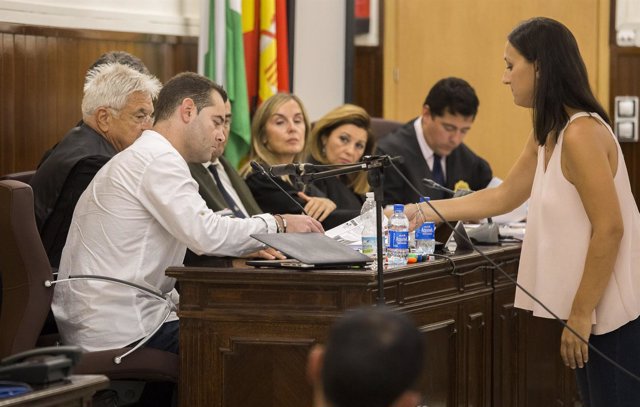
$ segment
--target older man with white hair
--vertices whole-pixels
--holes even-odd
[[[78,199],[101,167],[117,153],[130,145],[139,137],[143,130],[150,128],[154,109],[152,101],[160,91],[161,83],[154,77],[140,72],[126,65],[118,63],[107,63],[90,70],[86,78],[82,103],[83,121],[76,127],[72,128],[47,156],[41,164],[30,182],[34,192],[36,220],[42,240],[52,266],[58,267],[62,250],[66,240],[72,215]]]

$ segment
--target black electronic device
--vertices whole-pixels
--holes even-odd
[[[452,238],[456,245],[456,249],[453,251],[469,251],[473,250],[473,246],[472,246],[463,223],[459,221],[454,225],[455,232],[447,225],[443,223],[438,225],[436,228],[435,238],[436,242],[436,250],[444,252],[449,252],[448,248],[448,244]],[[453,221],[448,223],[453,224]]]
[[[30,384],[45,384],[61,380],[65,378],[69,375],[72,368],[79,360],[82,354],[81,348],[74,346],[56,346],[52,347],[36,348],[28,351],[19,353],[5,358],[0,361],[0,380],[7,381],[23,382]]]

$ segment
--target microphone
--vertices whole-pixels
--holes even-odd
[[[446,192],[452,195],[455,195],[455,191],[452,190],[446,187],[445,187],[431,179],[427,178],[423,178],[422,183],[426,186],[430,188]]]
[[[486,224],[482,224],[475,228],[468,231],[468,236],[478,243],[491,244],[495,244],[499,242],[499,229],[497,225],[493,223],[492,218],[488,216]],[[423,183],[428,187],[449,193],[455,197],[461,197],[470,194],[475,191],[465,189],[459,189],[458,191],[454,191],[441,185],[429,178],[424,178]]]
[[[307,171],[311,170],[315,168],[315,164],[301,163],[291,163],[289,164],[282,164],[270,166],[268,172],[272,177],[277,177],[291,175],[301,175]]]
[[[428,187],[446,192],[450,194],[454,197],[459,197],[464,196],[470,194],[475,191],[467,189],[459,189],[455,191],[445,187],[429,178],[425,178],[422,180],[424,185]]]
[[[251,168],[258,173],[263,175],[279,189],[283,193],[293,202],[294,202],[296,206],[300,208],[303,214],[308,215],[303,206],[281,187],[266,171],[263,166],[253,159],[250,163]],[[311,165],[310,163],[305,165]],[[292,163],[288,165],[293,165]]]

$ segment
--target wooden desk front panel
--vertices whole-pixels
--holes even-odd
[[[180,394],[182,406],[311,406],[311,391],[305,373],[308,352],[315,343],[325,341],[329,326],[345,310],[377,302],[377,287],[374,273],[365,271],[302,271],[239,269],[211,269],[179,268],[167,272],[180,280],[181,355],[182,361]],[[425,405],[447,406],[462,405],[491,406],[492,269],[479,256],[470,254],[456,257],[456,269],[461,275],[452,275],[450,262],[442,260],[385,272],[385,302],[410,314],[424,333],[427,348],[426,373],[419,384],[426,394]],[[497,259],[501,256],[518,257],[518,248],[507,253],[502,249],[491,250],[491,256]]]
[[[307,355],[316,342],[325,340],[329,325],[347,309],[370,303],[373,299],[369,286],[374,280],[373,272],[342,272],[338,271],[312,272],[249,269],[243,270],[219,269],[215,270],[181,269],[180,283],[181,295],[180,313],[181,329],[181,383],[180,394],[182,406],[311,406],[311,390],[305,375]]]

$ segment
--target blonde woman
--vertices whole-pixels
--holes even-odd
[[[305,144],[309,133],[309,120],[301,100],[295,95],[282,93],[275,95],[263,102],[254,115],[252,123],[252,137],[250,159],[258,162],[264,167],[303,161]],[[265,212],[298,214],[302,211],[292,200],[298,201],[308,215],[322,222],[325,228],[334,226],[347,220],[349,217],[340,216],[340,212],[334,214],[337,205],[325,196],[319,189],[312,185],[302,185],[291,177],[274,177],[270,181],[266,175],[254,172],[247,164],[242,170],[246,182],[259,205]],[[282,187],[290,197],[288,197],[274,185],[273,181]]]
[[[360,161],[363,156],[372,154],[374,141],[370,126],[370,116],[363,108],[350,104],[345,104],[330,111],[317,121],[313,127],[308,145],[309,156],[308,161],[315,164],[352,164]],[[353,210],[355,217],[359,212],[366,192],[370,190],[365,171],[351,174],[318,180],[314,184],[343,210]]]

